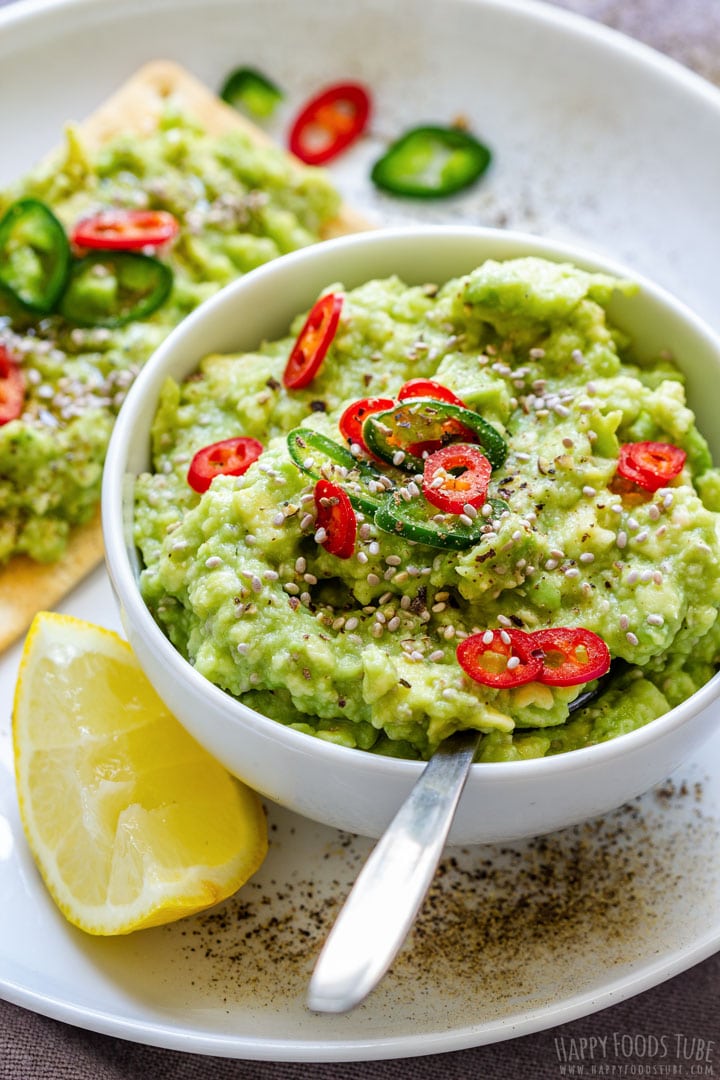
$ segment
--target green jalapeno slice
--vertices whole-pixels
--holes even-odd
[[[486,171],[491,159],[491,151],[464,128],[427,125],[411,129],[393,143],[372,168],[371,178],[377,187],[396,195],[423,198],[435,198],[448,196],[471,185]]]
[[[168,265],[150,256],[134,252],[97,251],[73,263],[67,285],[60,302],[59,311],[66,319],[81,326],[116,327],[148,316],[158,309],[170,294],[173,280],[172,271]]]
[[[412,399],[403,402],[392,409],[367,415],[362,428],[363,440],[373,454],[385,461],[415,473],[423,473],[424,457],[450,443],[463,442],[479,444],[494,469],[502,465],[507,454],[507,444],[498,431],[477,413],[453,404],[430,399]]]
[[[32,198],[25,198],[12,203],[0,222],[0,283],[25,309],[45,315],[54,308],[64,289],[68,277],[70,260],[70,247],[64,228],[52,211],[44,203]]]

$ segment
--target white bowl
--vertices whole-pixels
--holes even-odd
[[[409,283],[440,282],[470,271],[484,260],[533,255],[636,279],[641,289],[632,299],[616,295],[610,306],[610,317],[649,353],[672,349],[686,374],[690,402],[716,459],[720,461],[720,339],[681,303],[626,268],[582,250],[527,235],[469,227],[425,227],[368,232],[314,246],[276,260],[228,286],[186,319],[164,342],[136,380],[117,421],[105,465],[103,492],[103,523],[107,562],[127,636],[155,689],[190,732],[234,773],[266,796],[310,818],[367,836],[380,836],[422,770],[423,762],[393,759],[344,748],[298,732],[255,712],[206,680],[174,649],[152,618],[138,590],[138,559],[132,538],[133,479],[150,466],[150,430],[161,386],[168,375],[182,381],[209,352],[252,350],[263,340],[285,335],[293,316],[312,305],[321,289],[337,281],[349,289],[371,278],[397,274]],[[664,779],[708,737],[717,722],[714,707],[720,688],[720,673],[681,705],[642,728],[598,745],[543,759],[473,765],[450,837],[450,843],[490,842],[541,834],[607,812]]]

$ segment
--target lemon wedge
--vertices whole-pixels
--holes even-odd
[[[267,827],[260,799],[199,746],[167,710],[143,674],[129,645],[113,632],[69,616],[43,612],[35,617],[27,636],[20,666],[13,709],[13,741],[20,813],[27,840],[47,888],[65,917],[83,930],[96,935],[122,934],[178,919],[215,904],[235,892],[261,865],[267,850]]]

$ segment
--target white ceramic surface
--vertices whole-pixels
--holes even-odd
[[[140,597],[132,531],[134,478],[150,468],[150,432],[161,389],[169,376],[181,381],[194,371],[205,354],[255,349],[260,343],[286,334],[295,315],[308,309],[322,290],[339,281],[347,288],[395,273],[410,284],[444,281],[470,271],[485,260],[535,255],[623,276],[623,268],[578,250],[514,232],[438,225],[377,230],[331,241],[286,256],[229,285],[190,316],[166,340],[136,380],[118,417],[106,460],[103,487],[103,525],[108,569],[119,599],[124,627],[144,670],[170,708],[197,739],[234,772],[262,794],[303,815],[354,833],[377,837],[384,831],[422,770],[422,763],[366,754],[308,736],[263,717],[210,684],[187,663],[158,628]],[[603,744],[546,759],[473,765],[450,834],[450,843],[485,843],[531,836],[568,826],[618,806],[664,778],[695,750],[714,728],[713,706],[720,691],[720,674],[694,696],[652,724]],[[643,279],[634,297],[614,297],[608,316],[629,335],[641,354],[651,357],[666,348],[677,358],[687,377],[688,396],[701,429],[709,432],[715,457],[720,461],[720,431],[715,437],[714,420],[720,410],[720,339],[685,307]]]
[[[46,896],[24,843],[15,805],[9,733],[10,702],[20,650],[16,647],[0,660],[0,992],[10,1000],[71,1023],[156,1045],[229,1056],[313,1061],[405,1056],[478,1045],[559,1024],[652,986],[707,956],[720,946],[720,885],[717,817],[720,812],[720,737],[715,737],[666,785],[595,824],[551,837],[544,854],[534,842],[453,852],[459,867],[446,866],[410,944],[379,991],[351,1017],[315,1017],[303,1007],[307,976],[330,918],[369,845],[271,807],[272,854],[256,880],[217,914],[115,941],[92,940],[66,926]],[[622,260],[669,288],[719,328],[715,238],[720,232],[720,96],[716,90],[650,50],[561,11],[520,0],[341,0],[333,6],[319,0],[124,0],[28,0],[0,12],[0,101],[11,106],[0,110],[0,184],[10,181],[56,144],[66,119],[83,117],[141,64],[164,52],[216,87],[225,71],[249,58],[283,77],[289,100],[273,131],[282,136],[292,106],[320,83],[350,75],[370,82],[378,101],[371,137],[334,169],[350,202],[378,222],[426,221],[505,225],[587,244]],[[377,195],[367,183],[367,166],[387,138],[421,119],[445,121],[462,111],[497,153],[493,168],[479,188],[451,201],[423,207]],[[100,570],[67,599],[62,610],[118,628],[117,613],[106,576]],[[542,910],[560,897],[557,924],[542,918]]]

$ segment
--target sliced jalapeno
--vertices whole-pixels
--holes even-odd
[[[413,472],[422,474],[424,467],[423,453],[431,453],[453,442],[479,443],[493,468],[498,468],[504,461],[507,454],[507,444],[498,431],[477,413],[453,404],[429,399],[414,399],[405,401],[389,410],[368,415],[364,421],[362,431],[364,441],[371,452],[383,460]]]
[[[143,318],[153,313],[168,297],[172,288],[173,276],[169,266],[152,257],[134,252],[99,251],[73,263],[68,283],[60,303],[60,312],[68,320],[82,326],[96,326],[115,327]]]
[[[45,204],[33,198],[25,198],[12,203],[0,222],[0,282],[24,308],[40,313],[48,313],[53,309],[63,291],[68,277],[70,258],[69,242],[62,224]]]
[[[239,67],[230,73],[221,88],[220,95],[223,100],[238,111],[246,112],[259,119],[269,118],[285,95],[280,88],[257,69],[250,67]]]
[[[484,173],[491,160],[491,151],[467,131],[458,127],[431,126],[413,128],[398,139],[375,164],[371,172],[371,180],[380,188],[397,195],[424,198],[444,197],[468,187]]]
[[[463,524],[455,514],[440,514],[423,498],[416,498],[405,502],[397,492],[390,492],[383,500],[374,517],[374,522],[381,530],[427,546],[444,549],[464,550],[478,543],[482,538],[485,519],[480,516],[469,525]]]
[[[344,447],[318,432],[307,428],[296,428],[288,434],[287,440],[290,456],[296,465],[315,480],[324,479],[331,481],[345,490],[355,508],[374,516],[389,482],[394,489],[394,482],[368,463],[357,459]]]

